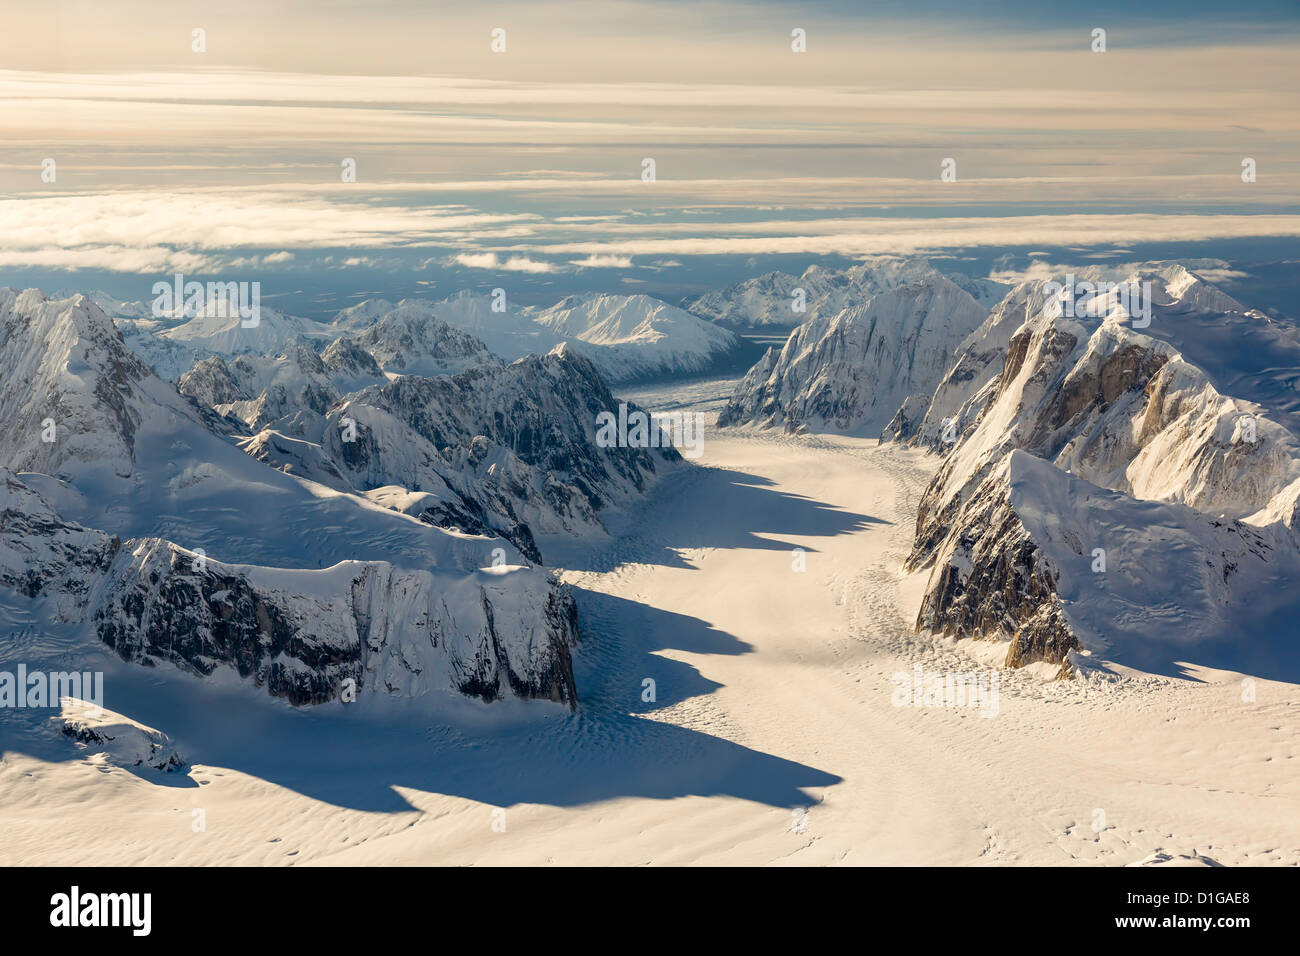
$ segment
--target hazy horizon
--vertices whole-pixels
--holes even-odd
[[[1000,3],[975,13],[951,3],[873,5],[872,12],[842,12],[831,6],[619,3],[496,6],[489,15],[444,4],[227,5],[217,12],[183,4],[160,15],[150,4],[52,3],[36,14],[15,11],[0,46],[5,149],[0,157],[0,268],[5,283],[106,290],[124,299],[144,298],[153,279],[173,272],[260,279],[270,296],[297,296],[301,311],[333,309],[361,295],[446,294],[508,283],[525,302],[596,287],[678,298],[764,271],[887,255],[934,255],[975,274],[1031,268],[1037,251],[1056,261],[1218,256],[1230,249],[1270,275],[1300,257],[1300,137],[1293,52],[1300,16],[1290,3],[1250,3],[1225,16],[1213,3],[1122,5]],[[1243,159],[1255,160],[1256,181],[1242,182]],[[1094,29],[1105,30],[1105,52],[1094,52]],[[644,182],[645,159],[654,160],[654,182]]]

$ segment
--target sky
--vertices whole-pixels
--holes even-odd
[[[1286,304],[1285,275],[1300,258],[1300,7],[1295,2],[1185,3],[875,2],[867,4],[626,2],[450,4],[418,2],[48,2],[0,7],[0,285],[104,290],[135,300],[165,274],[257,281],[303,315],[332,310],[363,296],[441,295],[503,285],[536,302],[587,289],[648,292],[673,300],[774,268],[793,270],[880,255],[928,255],[976,273],[1033,269],[1035,255],[1080,260],[1218,256],[1261,278],[1269,305]],[[1256,181],[1242,182],[1242,162],[1250,159]]]

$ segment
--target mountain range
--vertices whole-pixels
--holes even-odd
[[[575,703],[570,651],[579,635],[571,594],[540,563],[536,534],[603,535],[599,513],[630,501],[680,460],[673,449],[600,448],[594,440],[596,414],[617,405],[593,364],[565,345],[506,366],[470,336],[427,316],[414,328],[395,319],[361,342],[345,334],[318,351],[297,335],[279,355],[208,356],[169,384],[132,351],[111,318],[88,296],[49,299],[37,290],[0,289],[1,433],[0,581],[7,616],[51,629],[71,643],[96,640],[126,661],[205,675],[225,668],[295,704],[314,704],[364,693],[420,698],[453,692],[492,700],[506,695]],[[428,371],[461,369],[431,377],[383,369],[373,352]]]
[[[508,299],[466,290],[438,301],[368,299],[339,312],[330,322],[318,322],[262,306],[256,326],[248,327],[235,310],[213,300],[199,313],[155,318],[143,302],[121,302],[101,294],[93,298],[115,318],[130,348],[167,380],[174,381],[197,362],[211,356],[277,355],[297,343],[320,349],[342,337],[372,356],[381,368],[396,374],[435,375],[464,369],[493,356],[507,362],[566,344],[589,359],[608,383],[621,384],[705,372],[734,355],[742,343],[733,333],[667,303],[644,295],[589,294],[569,296],[549,308],[513,306]]]
[[[850,307],[861,305],[878,294],[942,276],[968,293],[985,311],[1002,298],[1008,287],[991,279],[973,278],[959,272],[943,272],[924,258],[877,257],[841,270],[814,264],[799,275],[774,271],[741,282],[728,288],[709,292],[688,301],[684,306],[688,311],[727,327],[746,330],[788,329],[821,319],[827,321]]]
[[[1008,666],[1045,662],[1066,674],[1104,659],[1165,669],[1192,645],[1223,665],[1295,656],[1294,602],[1288,583],[1300,568],[1296,506],[1300,485],[1295,383],[1300,365],[1300,332],[1293,323],[1245,307],[1186,264],[1158,261],[1116,272],[1094,267],[1077,276],[1101,288],[1064,307],[1052,278],[1017,284],[980,319],[971,299],[929,280],[883,292],[828,319],[820,316],[793,330],[783,350],[770,352],[737,388],[718,424],[868,434],[885,420],[881,438],[924,449],[940,460],[919,505],[908,571],[929,572],[916,626],[935,633],[1009,640]],[[1142,323],[1129,313],[1117,289],[1145,288],[1150,312]]]

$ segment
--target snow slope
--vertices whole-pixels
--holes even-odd
[[[183,345],[196,353],[203,352],[227,355],[249,353],[265,354],[278,352],[296,340],[329,340],[331,336],[329,327],[309,319],[288,315],[268,306],[261,305],[255,326],[246,327],[245,323],[253,320],[227,314],[233,309],[219,302],[209,303],[207,310],[157,334],[166,341]]]
[[[184,770],[187,762],[166,735],[120,714],[71,698],[63,705],[61,715],[54,720],[61,724],[63,734],[74,741],[80,751],[90,754],[107,764],[125,767],[147,766],[155,770],[173,772]]]
[[[123,302],[101,292],[91,292],[86,296],[111,317],[131,350],[166,381],[174,382],[197,363],[212,356],[226,357],[275,355],[301,343],[318,349],[334,337],[330,326],[308,319],[287,314],[265,305],[260,305],[256,325],[245,327],[236,307],[220,299],[208,302],[203,310],[154,315],[151,303]],[[76,293],[51,295],[52,300],[72,298]]]
[[[473,336],[483,342],[492,353],[508,361],[512,361],[530,354],[544,355],[561,342],[562,338],[532,320],[533,309],[517,310],[510,307],[508,301],[506,311],[493,311],[493,301],[490,296],[470,290],[465,290],[439,301],[404,300],[395,307],[430,310],[449,325]]]

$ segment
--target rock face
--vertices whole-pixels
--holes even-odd
[[[1021,450],[1008,452],[955,514],[952,530],[940,541],[918,619],[918,627],[960,637],[999,636],[1011,639],[1005,664],[1014,667],[1041,661],[1059,665],[1068,674],[1076,650],[1108,654],[1133,665],[1164,665],[1199,645],[1227,653],[1225,660],[1250,655],[1249,643],[1271,638],[1283,644],[1295,637],[1293,597],[1282,583],[1300,572],[1300,549],[1291,530],[1278,522],[1261,528],[1244,522],[1215,519],[1177,503],[1141,500],[1093,485]]]
[[[970,295],[942,276],[931,276],[917,284],[898,287],[826,318],[816,318],[796,329],[780,352],[770,351],[746,376],[720,415],[719,426],[745,424],[799,430],[878,433],[891,419],[902,402],[918,393],[932,390],[950,363],[954,351],[986,315]]]
[[[1042,660],[1064,665],[1072,649],[1118,647],[1131,658],[1184,641],[1226,642],[1245,620],[1262,620],[1278,610],[1276,595],[1262,584],[1297,568],[1295,502],[1300,493],[1300,441],[1265,406],[1220,394],[1204,371],[1188,362],[1170,342],[1194,342],[1209,309],[1235,302],[1205,289],[1203,281],[1180,266],[1163,264],[1127,278],[1152,283],[1151,330],[1161,327],[1161,338],[1132,328],[1133,320],[1114,300],[1099,298],[1081,316],[1069,317],[1034,284],[1017,287],[966,343],[936,390],[922,424],[914,426],[917,402],[904,406],[896,432],[945,456],[921,500],[909,569],[933,567],[917,626],[963,636],[1001,634],[1013,638],[1008,665]],[[1245,392],[1266,393],[1272,369],[1264,353],[1254,382],[1247,373],[1234,379]]]
[[[1011,336],[1030,318],[1040,312],[1045,303],[1044,283],[1035,281],[1018,284],[999,302],[994,305],[986,318],[955,350],[955,356],[931,393],[926,393],[924,408],[915,400],[908,409],[899,408],[899,427],[889,437],[938,451],[952,440],[942,437],[946,429],[950,435],[961,433],[988,396],[981,394],[1001,372]]]
[[[930,404],[930,396],[923,393],[918,393],[905,399],[894,416],[881,432],[880,438],[882,442],[905,440],[916,433]]]
[[[400,570],[381,562],[344,562],[325,570],[291,570],[222,563],[156,538],[122,540],[63,521],[48,504],[9,472],[0,472],[5,487],[0,510],[0,582],[53,610],[53,623],[82,623],[126,661],[150,666],[165,662],[202,677],[224,666],[294,704],[318,704],[344,695],[350,679],[354,691],[414,697],[451,688],[489,701],[508,695],[576,704],[570,652],[578,637],[575,605],[566,589],[547,575],[515,566],[467,574],[435,570]]]
[[[1057,592],[1061,572],[1052,558],[1041,550],[1017,509],[1017,481],[1022,479],[1027,457],[1018,452],[1008,456],[972,496],[960,514],[960,525],[942,541],[918,616],[917,627],[958,637],[1005,635],[1013,639],[1006,666],[1019,666],[1039,659],[1060,663],[1078,646],[1078,640],[1070,626]]]
[[[1113,275],[1099,268],[1081,271],[1079,281],[1134,280],[1151,282],[1153,321],[1142,333],[1167,344],[1204,373],[1217,390],[1259,404],[1294,433],[1300,430],[1300,391],[1295,386],[1300,359],[1300,338],[1293,327],[1246,308],[1206,282],[1188,267],[1179,263],[1148,263],[1127,274]],[[950,433],[963,433],[988,400],[988,390],[1001,374],[1011,337],[1046,307],[1045,281],[1029,281],[1014,287],[956,352],[956,357],[934,391],[922,422],[898,440],[940,451],[945,423],[956,422]],[[1081,308],[1094,310],[1093,324],[1114,307],[1108,299],[1094,298],[1081,303]],[[1224,269],[1229,265],[1219,260],[1197,260],[1209,268]]]
[[[339,339],[322,353],[305,344],[297,343],[278,356],[241,355],[229,361],[217,356],[204,359],[179,378],[177,390],[223,415],[235,418],[251,428],[259,429],[300,409],[308,409],[322,415],[347,392],[386,381],[383,371],[371,355],[347,340]]]
[[[349,398],[347,409],[367,405],[407,421],[414,431],[437,447],[464,450],[468,464],[477,466],[502,448],[519,461],[557,479],[561,474],[593,512],[644,489],[648,480],[663,463],[680,460],[675,449],[599,448],[595,442],[596,416],[618,406],[593,364],[564,344],[544,356],[529,356],[505,367],[480,366],[456,376],[433,379],[405,378],[360,392]]]
[[[199,569],[194,556],[164,541],[127,541],[107,575],[103,599],[92,618],[100,638],[128,662],[168,661],[203,677],[223,665],[295,704],[316,704],[339,697],[349,677],[357,690],[412,697],[447,686],[488,701],[510,695],[576,704],[569,649],[577,640],[576,613],[570,595],[545,577],[520,568],[466,575],[398,570],[387,564],[348,562],[323,571],[296,571],[230,566],[206,560]]]
[[[814,265],[798,276],[780,272],[771,272],[723,290],[707,293],[687,303],[687,311],[726,326],[743,329],[783,329],[820,320],[828,320],[846,309],[862,304],[876,295],[943,276],[970,294],[985,310],[1002,298],[1007,287],[987,279],[975,279],[956,273],[943,273],[925,259],[901,259],[880,257],[843,270],[836,270]],[[796,311],[795,302],[801,299],[803,311]]]
[[[63,520],[45,500],[6,469],[0,469],[0,537],[6,550],[0,558],[0,586],[27,598],[44,598],[53,620],[74,620],[92,599],[97,582],[122,546],[116,538]]]
[[[1300,488],[1300,443],[1260,405],[1219,394],[1203,371],[1184,360],[1171,344],[1134,329],[1122,311],[1108,311],[1090,318],[1065,318],[1044,307],[1011,334],[999,368],[980,373],[987,380],[959,410],[953,443],[921,503],[913,565],[925,557],[952,509],[1010,449],[1020,448],[1096,483],[1141,498],[1179,501],[1201,511],[1241,518],[1286,509]],[[1180,320],[1157,305],[1151,324]],[[962,354],[953,368],[965,366],[968,355]],[[974,348],[983,351],[988,340],[981,337]]]

